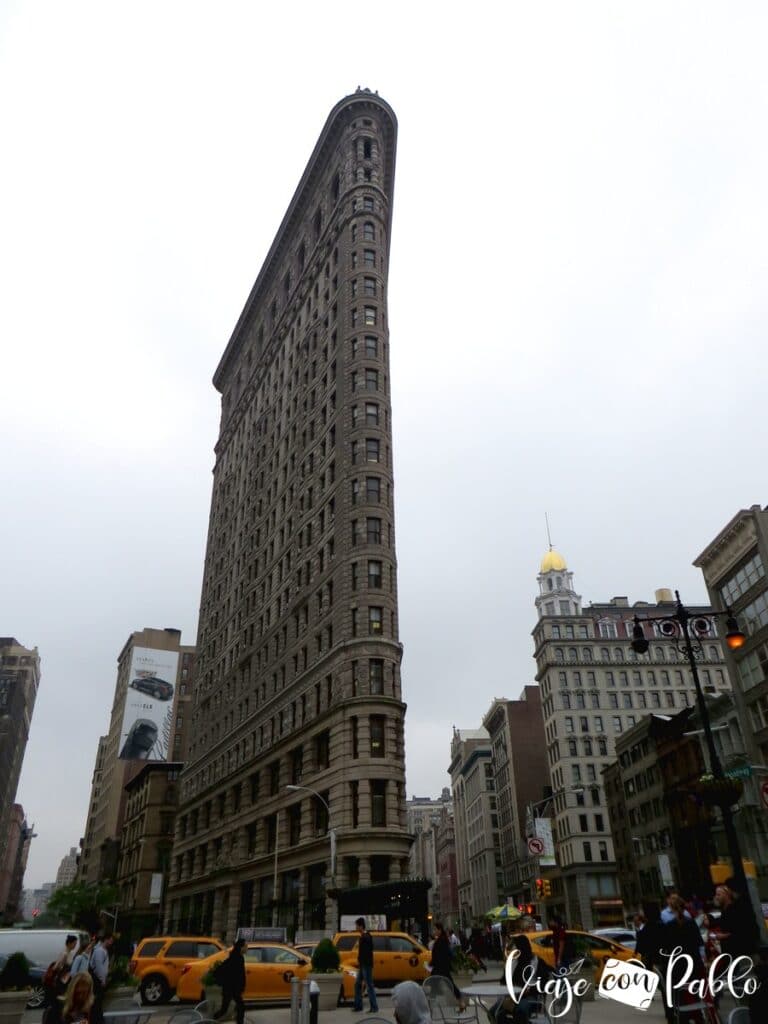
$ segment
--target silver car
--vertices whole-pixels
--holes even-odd
[[[613,927],[608,928],[594,929],[589,933],[596,936],[608,939],[634,951],[636,948],[636,934],[634,930],[627,928]]]

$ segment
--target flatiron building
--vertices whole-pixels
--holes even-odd
[[[294,931],[333,928],[338,892],[405,877],[410,843],[405,814],[404,751],[394,520],[387,286],[396,140],[395,113],[373,92],[359,89],[332,109],[214,375],[221,406],[199,625],[198,660],[188,761],[183,773],[165,921],[170,929],[233,937],[236,927],[278,924]]]

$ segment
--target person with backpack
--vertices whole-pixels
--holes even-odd
[[[70,976],[73,977],[77,974],[89,971],[90,959],[94,948],[95,942],[94,938],[90,937],[82,941],[79,949],[72,962],[70,970]]]
[[[109,956],[113,941],[112,935],[106,933],[95,947],[91,955],[89,970],[93,980],[94,994],[94,1001],[91,1009],[90,1024],[104,1024],[103,1005],[109,970]]]
[[[218,1020],[224,1017],[232,1000],[235,1004],[237,1024],[244,1024],[245,1010],[243,995],[246,983],[246,975],[243,950],[246,944],[245,939],[237,939],[232,948],[226,960],[220,962],[214,972],[216,982],[222,986],[222,1002],[220,1008],[214,1015],[214,1019]]]
[[[77,935],[71,934],[66,937],[64,949],[57,959],[49,965],[44,975],[42,984],[45,991],[45,1005],[44,1014],[46,1024],[57,1024],[61,1019],[62,1000],[71,976],[71,965],[74,957],[77,944]]]

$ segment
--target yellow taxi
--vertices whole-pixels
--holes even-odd
[[[141,1000],[146,1005],[157,1005],[168,1002],[173,996],[184,965],[193,960],[206,958],[225,948],[219,940],[211,937],[189,936],[148,937],[140,941],[130,959],[128,967],[129,973],[138,981]]]
[[[608,939],[585,932],[568,929],[567,934],[575,949],[577,958],[587,955],[596,962],[595,984],[598,986],[606,961],[610,958],[626,961],[637,958],[637,954],[632,950]],[[525,932],[530,942],[532,953],[552,969],[554,966],[554,954],[551,931]]]
[[[402,981],[410,980],[420,983],[429,975],[428,965],[431,959],[431,952],[406,933],[390,931],[370,932],[373,940],[373,977],[377,986],[387,987]],[[338,932],[332,940],[339,952],[342,966],[355,968],[359,965],[357,951],[359,932]]]
[[[246,982],[243,999],[246,1003],[290,1000],[291,980],[294,976],[304,980],[311,972],[311,960],[287,944],[263,941],[247,942],[243,950],[245,964]],[[217,963],[228,958],[229,948],[209,957],[187,964],[183,967],[176,989],[176,995],[180,1001],[198,1003],[205,998],[202,979]],[[356,972],[343,964],[340,979],[340,999],[353,999]]]

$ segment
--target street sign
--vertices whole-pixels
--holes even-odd
[[[543,840],[538,837],[529,837],[527,843],[528,851],[530,855],[535,857],[540,856],[544,853],[545,845]]]
[[[768,809],[768,779],[761,784],[761,799],[763,804],[766,809]]]

